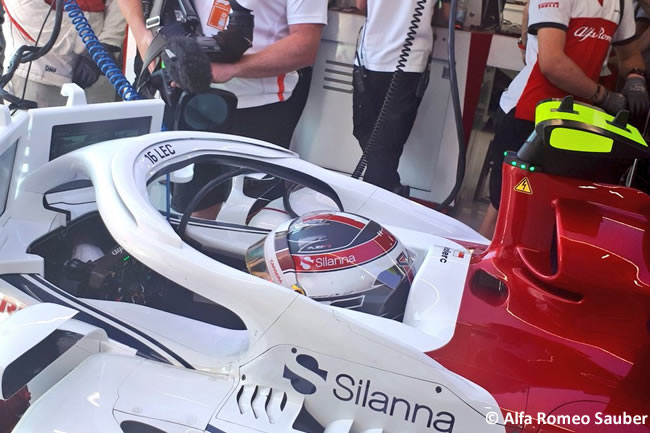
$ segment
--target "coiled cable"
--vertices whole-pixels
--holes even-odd
[[[399,58],[396,69],[392,78],[381,108],[367,144],[364,148],[362,156],[355,169],[352,175],[353,178],[358,179],[361,177],[367,166],[369,153],[373,150],[376,141],[386,122],[386,117],[392,108],[394,96],[397,91],[402,78],[416,35],[419,28],[425,7],[427,1],[434,1],[432,0],[418,0],[414,12]]]
[[[140,95],[126,78],[111,56],[98,39],[82,10],[75,0],[65,0],[64,10],[68,13],[72,23],[91,57],[122,99],[126,101],[141,99]]]

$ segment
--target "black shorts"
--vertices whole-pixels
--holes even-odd
[[[176,212],[183,213],[187,207],[200,190],[212,180],[223,174],[236,169],[236,168],[219,164],[207,162],[200,162],[195,164],[193,177],[191,181],[186,183],[172,183],[172,195],[171,206]],[[212,189],[199,203],[193,211],[202,210],[210,207],[216,204],[225,202],[229,197],[232,186],[232,180],[230,179]]]
[[[491,165],[490,183],[489,188],[491,204],[498,210],[500,204],[502,181],[502,166],[504,159],[504,153],[507,151],[518,151],[534,130],[534,122],[515,118],[515,108],[510,113],[506,114],[500,110],[501,118],[497,123],[495,136],[490,145],[489,154]]]
[[[423,73],[403,72],[393,91],[390,108],[385,114],[383,126],[374,140],[372,148],[367,152],[367,166],[364,177],[365,181],[380,187],[391,190],[400,185],[401,179],[398,172],[399,162],[406,142],[412,130],[422,98],[418,93],[424,77]],[[363,77],[363,90],[355,80],[353,99],[353,134],[358,141],[363,151],[365,150],[376,124],[394,75],[392,72],[380,72],[365,70]],[[355,67],[355,74],[360,72],[359,67]]]
[[[293,134],[306,103],[311,82],[312,68],[306,68],[299,71],[300,79],[290,98],[286,101],[255,107],[236,110],[233,116],[232,128],[226,133],[265,141],[285,148],[289,148]],[[213,179],[222,174],[235,168],[217,164],[205,163],[196,163],[194,170],[194,176],[191,182],[172,185],[172,208],[178,212],[183,212],[200,189]],[[212,190],[200,203],[194,211],[199,211],[226,201],[230,193],[231,187],[231,182],[226,182]]]

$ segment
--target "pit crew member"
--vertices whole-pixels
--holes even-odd
[[[60,88],[65,83],[74,82],[86,90],[88,102],[109,102],[115,100],[116,92],[91,58],[70,19],[66,15],[62,22],[60,33],[51,51],[43,57],[27,64],[20,64],[11,82],[12,90],[15,95],[38,103],[40,107],[66,105],[67,98],[60,94]],[[3,31],[7,41],[6,53],[12,53],[22,45],[43,45],[51,36],[55,21],[54,0],[3,0],[2,4],[6,13]],[[126,26],[117,3],[113,0],[79,0],[78,4],[84,12],[98,39],[115,58],[119,57],[125,36]],[[6,61],[10,60],[11,56],[7,56]]]
[[[255,18],[253,46],[241,60],[232,64],[212,64],[212,81],[220,87],[235,93],[239,101],[230,133],[262,140],[288,148],[295,128],[305,105],[309,86],[309,76],[299,83],[299,69],[314,65],[322,30],[327,22],[327,1],[320,0],[238,0],[240,5],[253,11]],[[117,0],[136,40],[140,54],[144,57],[153,38],[151,31],[146,28],[140,0]],[[178,185],[174,192],[173,207],[182,211],[200,189],[217,175],[212,167],[196,164],[193,181]],[[194,5],[201,19],[204,35],[209,36],[218,32],[221,26],[211,18],[213,9],[224,6],[224,0],[196,0]],[[194,216],[215,220],[224,197],[218,189],[203,202]]]
[[[499,207],[501,187],[501,166],[506,150],[518,150],[534,129],[535,107],[539,101],[550,98],[561,98],[570,94],[583,101],[596,105],[613,114],[629,108],[633,116],[643,116],[647,111],[649,102],[645,79],[646,69],[636,41],[633,0],[530,0],[529,13],[528,41],[526,49],[526,65],[502,96],[500,106],[506,117],[497,127],[495,138],[490,149],[493,165],[490,182],[491,206],[487,213],[480,230],[485,236],[491,236]],[[619,64],[619,74],[626,79],[621,93],[612,92],[598,83],[601,70],[612,45],[615,49]]]
[[[357,9],[367,12],[367,20],[361,33],[356,56],[353,101],[354,134],[363,150],[367,147],[404,48],[405,38],[411,24],[418,2],[414,0],[399,2],[392,0],[356,0]],[[437,0],[425,0],[419,26],[416,32],[404,70],[399,76],[396,87],[392,95],[392,102],[380,131],[376,135],[367,154],[367,166],[364,177],[365,181],[404,196],[409,196],[409,186],[402,185],[398,170],[399,160],[416,118],[419,106],[427,86],[430,73],[430,57],[433,47],[433,32],[431,24]],[[448,1],[445,1],[444,11],[448,14]]]

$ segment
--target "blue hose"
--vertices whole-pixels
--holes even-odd
[[[135,89],[123,74],[121,70],[107,51],[100,42],[83,12],[75,0],[65,0],[64,10],[68,13],[72,23],[86,47],[88,52],[101,71],[107,78],[119,95],[125,101],[129,101],[142,99]],[[171,213],[170,192],[170,185],[171,181],[169,173],[166,176],[166,212],[168,221]],[[163,130],[166,130],[163,124]]]
[[[142,99],[135,89],[129,82],[111,56],[98,39],[82,10],[75,0],[65,0],[64,10],[68,13],[72,23],[86,47],[88,52],[99,68],[123,100],[128,101]]]

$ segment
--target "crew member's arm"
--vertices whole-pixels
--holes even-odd
[[[599,85],[589,78],[584,72],[565,52],[567,33],[577,3],[584,0],[557,0],[557,7],[550,7],[542,0],[529,0],[527,7],[527,17],[526,21],[528,33],[537,36],[538,48],[538,64],[543,75],[554,85],[567,93],[586,100],[592,100]]]
[[[528,44],[527,43],[528,31],[529,11],[530,3],[526,2],[526,4],[523,9],[522,14],[522,21],[521,38],[524,45]]]
[[[645,2],[640,2],[639,4],[641,7],[636,17],[636,32],[639,37],[638,42],[639,49],[643,52],[650,49],[650,11],[647,10],[648,6],[646,6]]]
[[[102,25],[97,36],[99,40],[107,51],[116,59],[121,51],[123,47],[126,23],[115,0],[108,0],[105,5]],[[102,74],[101,70],[98,64],[93,60],[88,51],[84,51],[75,63],[72,75],[72,82],[80,86],[81,88],[86,89],[95,84]]]
[[[638,26],[639,30],[639,34],[638,45],[640,51],[642,52],[647,51],[650,47],[650,28],[647,24],[643,26]]]
[[[565,54],[566,30],[550,27],[544,27],[539,29],[537,33],[539,50],[538,57],[538,61],[541,72],[550,82],[567,93],[574,95],[582,99],[588,100],[592,99],[596,92],[598,84],[589,78],[577,64]]]
[[[631,70],[636,69],[645,70],[646,68],[639,46],[638,40],[633,40],[623,45],[619,45],[615,46],[616,58],[618,59],[619,67],[619,75],[622,77],[627,77]]]
[[[139,53],[143,57],[145,56],[150,44],[153,39],[153,33],[146,28],[142,6],[141,0],[116,0],[123,15],[126,19],[128,25],[134,36]]]
[[[126,27],[126,23],[116,0],[107,0],[105,6],[103,26],[101,32],[97,35],[99,40],[104,44],[107,44],[122,49]]]
[[[523,9],[522,16],[522,26],[520,39],[519,44],[520,51],[522,56],[523,63],[526,64],[526,51],[528,34],[529,11],[530,3],[526,3]]]
[[[648,105],[645,87],[645,80],[641,75],[629,74],[633,68],[645,69],[636,42],[633,40],[616,48],[622,76],[627,77],[626,84],[621,95],[610,91],[587,77],[580,67],[564,53],[566,34],[564,30],[549,27],[539,29],[538,33],[539,55],[538,60],[541,71],[550,82],[567,93],[574,95],[582,99],[593,102],[612,114],[627,108],[626,97],[629,104],[629,108],[633,115],[643,115]]]
[[[601,107],[612,115],[620,111],[629,107],[633,114],[640,115],[648,107],[642,94],[647,98],[644,80],[639,80],[639,76],[632,76],[628,78],[622,94],[611,92],[588,77],[582,70],[565,52],[566,35],[575,2],[581,0],[560,0],[558,9],[543,7],[542,0],[531,0],[529,32],[537,34],[539,47],[538,60],[541,71],[550,82],[567,93],[592,102]],[[642,60],[635,42],[634,10],[629,4],[612,39],[613,46],[625,46],[623,55],[625,59],[620,73],[627,75],[631,69],[636,67],[643,68]]]
[[[220,83],[226,82],[236,77],[241,78],[256,78],[271,77],[287,73],[314,64],[320,42],[321,34],[324,24],[296,24],[290,26],[290,32],[288,36],[256,53],[245,55],[239,62],[232,64],[212,64],[212,72],[213,82]]]
[[[621,92],[627,98],[629,111],[637,118],[646,117],[650,102],[647,90],[645,73],[646,66],[640,52],[637,40],[632,40],[625,44],[615,46],[616,54],[619,64],[619,70],[620,76],[626,78],[624,87]],[[637,70],[642,73],[636,73]]]
[[[612,43],[615,49],[619,65],[619,73],[620,77],[625,78],[625,84],[621,92],[627,100],[628,109],[636,119],[645,119],[650,102],[648,96],[645,74],[646,66],[640,50],[639,44],[636,38],[636,33],[635,16],[633,8],[627,7],[622,17],[618,28],[613,38]]]

